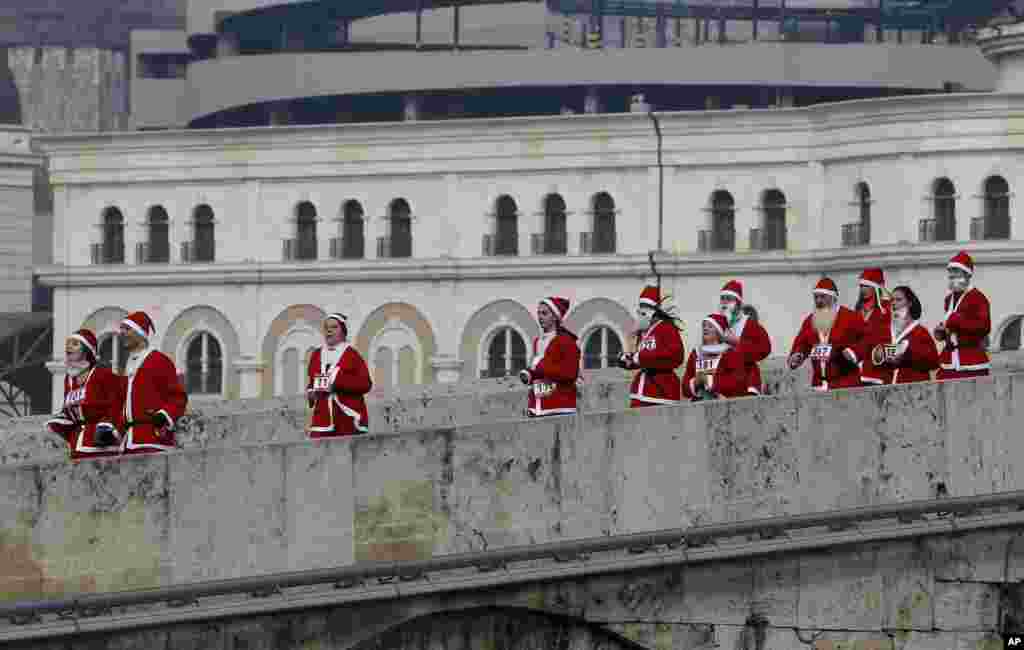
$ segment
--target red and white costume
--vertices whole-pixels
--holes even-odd
[[[838,305],[834,308],[835,318],[831,329],[824,335],[814,328],[814,314],[808,315],[803,322],[800,330],[792,345],[790,355],[798,353],[811,358],[812,368],[812,388],[823,391],[832,389],[860,387],[859,352],[863,343],[865,325],[862,316],[847,308]],[[823,278],[816,287],[814,292],[829,295],[838,300],[838,291],[832,279]],[[854,359],[846,358],[847,350]]]
[[[372,382],[366,363],[358,351],[347,342],[342,342],[332,347],[325,344],[311,354],[307,372],[307,397],[313,412],[309,430],[309,438],[320,438],[346,436],[368,432],[368,412],[364,396],[372,389]],[[326,318],[336,320],[347,330],[345,317],[339,314],[331,314]],[[316,387],[327,387],[327,392],[316,392]]]
[[[79,341],[91,352],[92,366],[75,375],[71,370],[64,378],[64,400],[61,412],[46,423],[50,430],[64,438],[69,445],[70,457],[73,461],[89,458],[119,455],[120,443],[116,427],[122,399],[122,380],[108,368],[96,366],[96,337],[90,330],[79,330],[71,336]],[[118,442],[112,446],[101,446],[97,441],[97,426],[109,428]]]
[[[530,417],[577,413],[577,381],[579,377],[581,353],[575,335],[560,326],[569,309],[569,300],[558,297],[548,297],[541,302],[548,306],[559,320],[559,324],[554,330],[534,339],[532,349],[533,355],[527,371],[530,387],[527,412]]]
[[[636,352],[626,356],[629,363],[628,367],[640,369],[633,379],[630,392],[631,407],[676,404],[681,401],[681,390],[680,379],[675,370],[684,363],[684,345],[679,331],[672,321],[660,319],[651,324],[640,336]],[[658,287],[646,287],[641,294],[639,305],[649,307],[660,307],[662,301]]]
[[[747,371],[747,392],[754,395],[761,395],[763,383],[759,363],[770,355],[772,349],[769,335],[764,327],[756,320],[751,319],[747,314],[741,314],[729,328],[740,341],[739,349],[743,354]],[[726,283],[719,295],[731,297],[743,304],[743,294],[742,283],[734,280]]]
[[[947,333],[944,347],[940,356],[940,368],[936,380],[967,378],[988,375],[991,367],[989,357],[985,347],[985,338],[990,334],[991,326],[990,305],[986,296],[979,290],[973,287],[969,287],[959,295],[951,293],[944,298],[944,317],[943,324]],[[950,262],[947,268],[956,268],[974,274],[974,262],[966,252],[959,252]]]
[[[686,366],[682,382],[682,392],[685,397],[692,400],[698,397],[698,387],[695,382],[698,369],[709,375],[708,391],[720,397],[729,398],[749,396],[748,390],[749,372],[746,363],[746,356],[742,350],[743,342],[737,349],[724,343],[714,345],[703,345],[691,351]],[[711,322],[718,331],[721,337],[727,328],[726,318],[720,314],[711,314],[703,320]]]
[[[124,404],[119,425],[124,432],[123,441],[123,453],[128,454],[153,453],[174,450],[176,445],[176,423],[184,415],[187,404],[187,394],[178,377],[173,361],[165,354],[148,346],[130,355],[127,362]],[[121,322],[148,340],[155,332],[152,322],[144,312],[134,312]],[[161,418],[160,424],[155,423],[154,418]]]
[[[877,345],[889,344],[892,318],[891,310],[887,302],[882,299],[885,286],[883,270],[879,268],[871,268],[863,271],[859,279],[859,286],[866,286],[874,289],[874,300],[870,303],[871,309],[865,314],[863,310],[859,313],[865,324],[865,330],[863,343],[858,352],[861,362],[861,380],[864,385],[879,385],[887,383],[892,371],[891,367],[875,365],[871,353]]]
[[[885,371],[883,378],[885,384],[901,384],[928,381],[932,378],[930,373],[939,367],[939,353],[931,333],[918,321],[912,321],[904,326],[901,331],[896,331],[899,322],[893,321],[890,328],[890,335],[884,344],[895,345],[902,356],[896,364],[891,362],[881,366],[880,370]]]

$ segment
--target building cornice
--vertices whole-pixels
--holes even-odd
[[[411,176],[436,173],[479,174],[522,170],[635,168],[654,165],[657,142],[646,114],[607,114],[357,125],[57,136],[45,136],[37,140],[50,155],[51,180],[55,185],[157,183],[301,179],[370,175]],[[955,94],[854,101],[792,109],[658,113],[664,136],[664,159],[667,166],[712,166],[718,164],[781,164],[931,152],[1015,149],[1013,125],[1024,116],[1024,94]]]
[[[320,261],[307,264],[285,263],[229,263],[206,265],[44,266],[34,269],[42,285],[60,288],[265,285],[270,284],[317,284],[347,282],[414,282],[418,281],[525,280],[618,278],[651,278],[647,255],[620,255],[616,256],[570,256],[554,260],[549,257],[385,260],[349,261]],[[986,265],[1024,264],[1024,241],[979,241],[969,243],[915,244],[791,252],[767,252],[675,255],[664,253],[654,255],[658,272],[667,277],[784,274],[816,274],[851,272],[878,266],[888,270],[929,267],[944,267],[952,255],[966,246],[982,271]]]

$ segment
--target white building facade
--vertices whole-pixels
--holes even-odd
[[[895,97],[792,109],[658,114],[663,165],[650,115],[626,114],[49,137],[43,139],[55,192],[54,266],[38,269],[42,283],[55,287],[54,397],[59,397],[61,342],[83,324],[99,332],[106,357],[120,359],[112,333],[126,312],[143,309],[156,321],[156,345],[174,358],[193,395],[223,399],[300,393],[307,353],[319,343],[318,322],[328,310],[349,316],[350,337],[369,363],[377,386],[444,382],[519,369],[537,329],[534,307],[543,296],[562,294],[573,302],[567,325],[578,333],[588,367],[605,366],[629,340],[637,297],[644,283],[654,281],[647,255],[652,249],[664,290],[674,296],[693,343],[725,280],[740,279],[772,338],[773,354],[786,354],[822,273],[836,279],[845,305],[856,301],[856,277],[864,267],[882,266],[890,287],[909,283],[922,298],[929,327],[940,319],[948,258],[963,248],[977,261],[976,284],[991,297],[993,321],[992,348],[1019,346],[1024,297],[1015,285],[1024,269],[1024,228],[1015,193],[1024,180],[1024,93]]]

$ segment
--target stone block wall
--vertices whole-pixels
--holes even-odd
[[[197,446],[174,453],[69,464],[62,459],[0,466],[0,595],[9,599],[176,584],[190,581],[343,565],[359,560],[401,560],[500,547],[931,498],[943,487],[952,497],[1024,488],[1024,473],[1015,469],[1024,449],[1014,395],[1024,389],[1024,374],[1004,374],[976,380],[875,388],[602,412],[534,421],[510,420],[418,429],[336,440]]]

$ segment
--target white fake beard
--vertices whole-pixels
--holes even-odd
[[[813,318],[813,324],[815,329],[819,331],[826,331],[831,329],[834,323],[836,315],[834,311],[830,308],[826,308],[822,309],[816,309]]]
[[[956,278],[949,281],[949,287],[952,292],[957,293],[961,293],[967,288],[968,282],[965,278]]]
[[[66,361],[66,373],[74,377],[78,377],[79,376],[89,369],[90,365],[87,360],[73,362],[71,361]]]

